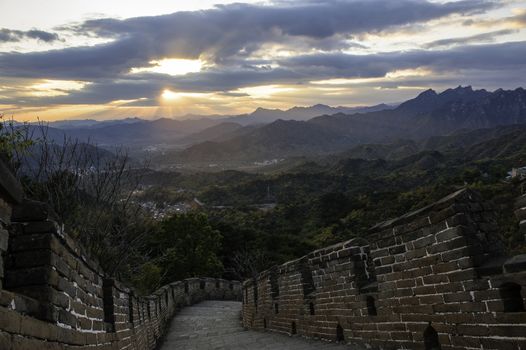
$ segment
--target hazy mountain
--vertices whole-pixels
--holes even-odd
[[[394,160],[401,159],[423,152],[434,151],[438,151],[442,153],[451,153],[460,154],[467,159],[476,160],[487,158],[497,158],[513,157],[521,154],[526,154],[526,125],[512,125],[492,128],[480,129],[468,131],[464,129],[446,136],[436,136],[417,142],[409,140],[402,140],[388,144],[365,144],[357,146],[347,151],[338,154],[337,158],[346,159],[348,158],[372,160],[377,159]]]
[[[228,139],[234,137],[236,132],[243,128],[243,126],[237,123],[229,122],[225,122],[210,127],[193,134],[187,136],[177,141],[182,144],[193,144],[208,141],[223,141]]]
[[[216,160],[256,160],[307,155],[317,155],[340,152],[359,145],[369,145],[352,149],[353,156],[369,159],[402,157],[416,150],[439,149],[434,143],[447,144],[451,147],[457,147],[466,140],[453,137],[460,129],[464,131],[518,124],[526,124],[526,90],[519,88],[508,92],[501,89],[491,92],[461,86],[438,93],[430,89],[394,108],[386,105],[354,108],[342,107],[332,107],[320,104],[309,107],[295,107],[285,111],[260,108],[248,115],[225,118],[204,118],[180,120],[163,118],[151,121],[134,118],[117,121],[95,122],[90,120],[65,122],[51,124],[48,133],[55,139],[62,139],[64,134],[82,141],[90,140],[103,146],[122,145],[129,147],[141,147],[153,145],[187,145],[188,149],[176,156],[170,154],[170,159],[193,162]],[[395,148],[384,146],[400,140],[413,140],[419,144],[401,142]],[[480,132],[469,136],[481,140],[490,136]],[[428,145],[420,144],[427,138]]]
[[[339,156],[343,158],[354,158],[370,160],[377,159],[385,159],[390,160],[403,158],[419,152],[421,148],[415,141],[407,140],[401,140],[390,144],[362,144],[340,154]]]
[[[280,118],[288,120],[307,120],[314,116],[342,111],[352,112],[383,109],[392,107],[384,104],[370,107],[358,107],[354,108],[340,107],[332,107],[320,104],[310,107],[294,107],[286,111],[259,109],[248,115],[226,116],[215,115],[211,116],[187,115],[185,119],[174,119],[162,118],[154,120],[147,120],[135,117],[116,120],[99,121],[92,119],[55,121],[39,125],[35,123],[30,127],[35,130],[45,125],[49,138],[61,143],[65,135],[83,142],[89,141],[104,146],[124,145],[128,147],[140,147],[163,144],[170,145],[190,145],[201,142],[210,141],[218,142],[242,136],[251,132],[258,126],[275,121]]]
[[[279,120],[272,123],[254,129],[244,134],[222,142],[206,142],[189,147],[181,153],[180,158],[183,161],[237,160],[255,160],[265,158],[278,158],[285,155],[290,156],[304,154],[314,149],[324,152],[331,152],[351,142],[345,136],[303,121],[289,121]]]
[[[394,108],[394,106],[383,104],[372,106],[348,107],[333,107],[321,104],[317,104],[309,107],[294,107],[287,110],[273,109],[258,108],[252,114],[237,116],[226,118],[226,120],[242,124],[242,125],[259,124],[267,124],[279,120],[289,120],[306,121],[314,117],[324,115],[330,115],[340,113],[350,114],[371,112],[390,109]]]
[[[428,90],[393,109],[350,115],[341,113],[316,117],[307,121],[289,121],[279,120],[223,142],[208,142],[192,146],[182,153],[182,161],[198,161],[212,159],[244,159],[248,160],[289,156],[321,154],[341,151],[360,144],[377,143],[384,145],[402,139],[407,139],[419,141],[434,136],[447,135],[461,129],[466,131],[503,125],[526,124],[526,91],[521,88],[511,91],[498,90],[492,93],[484,90],[475,91],[470,87],[457,87],[438,94],[432,90]],[[405,156],[419,149],[430,149],[408,142],[404,142],[394,148],[376,145],[354,150],[356,155],[364,158]],[[443,142],[453,142],[444,138]]]
[[[219,123],[219,121],[206,119],[194,120],[179,120],[164,118],[153,120],[154,121],[138,120],[136,122],[112,123],[108,125],[100,125],[81,128],[69,128],[63,130],[69,137],[83,141],[89,140],[94,143],[104,146],[113,145],[122,145],[130,147],[135,146],[141,146],[161,144],[171,144],[176,140],[190,134],[198,132]]]
[[[61,129],[84,128],[88,128],[92,127],[95,128],[104,127],[112,125],[132,124],[139,122],[144,122],[145,120],[140,118],[134,117],[129,118],[112,120],[100,121],[92,119],[74,120],[65,120],[55,121],[43,123],[51,127]]]
[[[449,89],[439,94],[431,90],[424,91],[414,99],[404,102],[395,109],[356,115],[339,114],[331,116],[323,116],[315,118],[309,121],[323,127],[337,130],[366,142],[381,142],[392,141],[400,138],[421,139],[437,135],[445,135],[460,129],[477,129],[505,125],[526,123],[526,90],[521,88],[511,91],[498,90],[492,93],[482,90],[475,91],[470,87],[458,87],[454,89]]]

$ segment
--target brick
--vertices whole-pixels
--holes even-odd
[[[22,316],[15,311],[2,307],[0,307],[0,330],[5,331],[16,334],[20,332],[21,317]]]
[[[457,336],[452,336],[451,339],[451,344],[457,347],[463,348],[480,348],[481,346],[481,339],[477,337]]]
[[[524,325],[508,325],[506,326],[489,326],[489,334],[493,336],[508,337],[524,337],[526,333],[526,326]]]
[[[457,331],[460,335],[477,336],[487,336],[489,333],[489,329],[487,326],[479,325],[458,325],[457,327]]]
[[[45,203],[31,200],[26,200],[20,204],[13,207],[12,216],[13,222],[18,222],[41,221],[46,221],[49,217],[50,212],[49,208]]]
[[[416,249],[428,246],[434,243],[436,243],[436,237],[433,235],[428,235],[428,236],[421,238],[413,242],[414,248]]]
[[[462,235],[461,228],[459,227],[451,227],[436,234],[436,238],[437,242],[441,242],[448,241],[457,237],[461,237]]]
[[[483,338],[479,340],[484,349],[506,350],[519,350],[519,342],[516,341],[500,339]]]
[[[464,292],[466,293],[457,293],[445,294],[443,295],[445,303],[458,302],[463,302],[472,301],[472,297],[470,293]]]
[[[3,333],[0,329],[0,349],[5,350],[11,350],[12,342],[13,342],[11,334],[4,332]]]
[[[1,228],[1,225],[0,228],[0,255],[2,252],[6,252],[8,247],[9,233],[8,231]]]

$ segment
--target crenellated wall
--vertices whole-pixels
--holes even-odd
[[[354,239],[315,251],[299,259],[268,270],[243,283],[243,321],[246,328],[280,332],[349,343],[359,347],[384,349],[526,349],[526,255],[507,258],[500,240],[492,204],[484,201],[473,191],[461,190],[429,206],[372,227],[366,239]]]
[[[148,297],[137,297],[132,290],[117,280],[108,277],[97,263],[89,258],[82,248],[58,226],[44,204],[38,202],[23,200],[22,189],[1,160],[0,163],[0,350],[25,350],[106,349],[110,350],[125,349],[150,350],[156,347],[171,319],[182,307],[209,299],[241,300],[241,282],[210,278],[195,278],[173,283],[162,287]]]

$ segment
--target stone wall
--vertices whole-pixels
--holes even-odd
[[[208,278],[193,278],[164,286],[148,297],[139,297],[129,288],[120,282],[107,276],[97,263],[86,255],[82,248],[59,227],[45,205],[38,202],[24,201],[20,187],[4,164],[0,162],[0,349],[9,350],[122,349],[148,350],[156,347],[171,319],[182,307],[209,299],[241,300],[241,286],[239,282]]]
[[[526,349],[526,313],[524,309],[526,294],[526,256],[506,257],[499,237],[492,204],[484,201],[474,192],[463,189],[434,204],[371,228],[366,240],[355,239],[315,251],[299,259],[268,270],[243,283],[243,321],[246,328],[279,332],[348,343],[369,348],[392,349]]]

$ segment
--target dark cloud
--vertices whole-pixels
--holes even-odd
[[[445,71],[456,71],[468,69],[511,70],[526,66],[526,61],[522,58],[526,57],[526,41],[487,45],[474,45],[445,50],[416,50],[404,52],[394,52],[365,55],[352,55],[341,53],[317,54],[297,56],[280,61],[280,66],[325,73],[337,77],[383,77],[387,73],[395,70],[417,68],[428,68],[436,72]]]
[[[446,46],[467,44],[479,42],[495,42],[496,37],[511,34],[518,32],[518,30],[506,29],[502,30],[494,31],[466,37],[454,38],[438,40],[427,43],[424,47],[427,48],[431,48],[442,47]]]
[[[405,80],[407,84],[423,85],[437,82],[442,74],[455,84],[468,82],[474,85],[481,81],[491,86],[492,82],[500,81],[505,85],[517,80],[512,77],[523,76],[517,72],[526,72],[526,42],[513,42],[498,44],[465,46],[447,50],[417,50],[406,52],[395,52],[364,55],[354,55],[341,53],[304,55],[282,59],[277,68],[267,69],[248,68],[240,69],[222,67],[211,70],[179,76],[170,76],[155,74],[143,74],[130,76],[118,80],[102,79],[86,86],[81,90],[72,92],[66,96],[57,96],[44,99],[40,97],[24,98],[25,105],[53,104],[100,104],[118,100],[146,98],[148,102],[138,101],[138,105],[149,104],[158,99],[160,92],[167,88],[176,91],[201,92],[219,92],[228,93],[241,87],[274,84],[304,84],[310,81],[338,78],[366,78],[383,77],[389,72],[404,69],[426,68],[434,72],[432,76],[421,77],[417,80]],[[23,102],[16,99],[0,99],[0,104],[15,104]],[[384,83],[383,87],[400,84],[400,80],[392,83]]]
[[[337,78],[383,77],[389,72],[402,69],[427,68],[439,74],[427,78],[427,83],[440,82],[439,75],[443,72],[457,72],[457,78],[466,77],[473,86],[483,78],[483,72],[497,72],[504,77],[512,77],[514,72],[526,72],[526,42],[485,45],[465,45],[474,42],[486,42],[499,35],[510,34],[512,30],[502,30],[464,38],[441,40],[426,44],[434,50],[420,50],[367,54],[349,54],[342,51],[363,46],[355,39],[366,33],[385,33],[394,28],[399,29],[422,24],[430,20],[456,14],[460,15],[484,12],[496,5],[493,1],[474,0],[445,3],[411,0],[325,0],[307,0],[303,1],[280,1],[269,6],[240,4],[219,6],[210,10],[174,13],[169,15],[133,18],[124,20],[108,19],[91,20],[66,29],[74,34],[113,39],[108,43],[41,52],[0,54],[0,77],[22,79],[60,79],[90,81],[84,88],[64,96],[2,97],[0,103],[30,106],[62,104],[102,104],[117,100],[142,99],[126,104],[130,106],[156,106],[161,90],[168,89],[192,92],[215,92],[226,96],[241,97],[246,95],[234,90],[242,87],[275,84],[305,84],[310,81]],[[178,76],[150,73],[128,74],[131,68],[148,66],[151,60],[174,58],[203,58],[215,64],[199,72]],[[264,51],[265,44],[278,45],[296,54],[289,57],[267,59],[253,56],[255,51]],[[55,39],[46,36],[46,32],[28,31],[21,36],[46,41]],[[394,88],[401,82],[386,82],[383,88]],[[0,38],[14,35],[0,30]],[[422,80],[406,82],[422,85]],[[307,54],[315,49],[323,53]],[[450,49],[442,49],[453,44],[458,45]],[[453,85],[466,82],[455,81]]]
[[[516,15],[502,18],[492,19],[478,19],[476,20],[472,19],[468,19],[462,22],[463,25],[468,26],[472,26],[491,27],[500,25],[520,27],[521,28],[526,28],[526,9],[522,9]]]
[[[28,31],[12,30],[4,28],[0,30],[0,43],[11,42],[19,42],[25,39],[34,39],[39,40],[45,42],[52,42],[60,40],[58,34],[34,29]]]
[[[91,35],[114,39],[110,43],[88,47],[77,47],[38,53],[6,53],[0,56],[0,75],[69,79],[96,79],[102,77],[116,77],[133,67],[147,66],[151,60],[167,57],[190,58],[202,57],[219,64],[227,64],[233,58],[247,57],[266,43],[284,43],[292,49],[296,46],[300,49],[306,47],[327,50],[344,49],[354,45],[347,42],[354,35],[369,32],[380,32],[389,28],[422,22],[454,14],[470,14],[491,9],[495,3],[484,0],[466,0],[440,4],[428,1],[406,0],[389,1],[373,0],[332,0],[326,1],[280,2],[271,6],[240,4],[226,5],[203,11],[179,12],[168,15],[135,18],[120,20],[110,18],[90,20],[68,29],[79,35]]]

